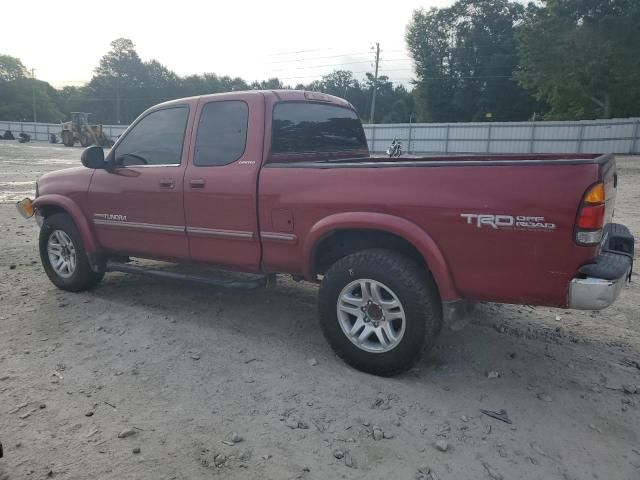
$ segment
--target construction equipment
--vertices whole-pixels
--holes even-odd
[[[65,146],[73,146],[77,141],[84,147],[91,145],[97,145],[105,147],[111,147],[114,142],[104,133],[102,124],[93,124],[93,114],[84,112],[72,112],[72,120],[62,124],[62,131],[61,135],[62,141]]]

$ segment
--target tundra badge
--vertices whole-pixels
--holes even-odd
[[[128,216],[119,214],[99,213],[95,213],[94,216],[95,219],[125,222],[127,221],[127,217]]]

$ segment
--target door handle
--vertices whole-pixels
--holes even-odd
[[[172,189],[175,187],[175,183],[173,179],[160,179],[159,182],[160,187],[163,188],[168,188]]]
[[[189,183],[191,188],[204,188],[206,184],[205,180],[203,179],[191,179]]]

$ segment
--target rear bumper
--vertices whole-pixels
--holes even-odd
[[[617,224],[611,224],[605,233],[602,250],[595,263],[586,265],[580,268],[581,276],[572,280],[569,286],[569,308],[585,310],[601,310],[611,305],[618,297],[622,289],[630,278],[633,264],[634,246],[634,238],[625,226]]]
[[[600,310],[609,306],[616,300],[627,280],[629,270],[624,276],[615,280],[607,280],[594,277],[578,278],[572,280],[569,289],[569,308],[573,309],[588,310]]]

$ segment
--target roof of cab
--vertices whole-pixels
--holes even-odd
[[[331,103],[343,106],[347,106],[353,109],[353,106],[346,100],[336,96],[317,92],[299,90],[280,89],[276,90],[250,90],[226,92],[181,98],[167,101],[156,105],[150,108],[163,107],[173,105],[188,103],[192,103],[199,100],[213,100],[219,97],[232,98],[236,97],[240,99],[255,95],[261,95],[265,96],[270,95],[277,97],[277,101],[307,101],[314,102]]]

